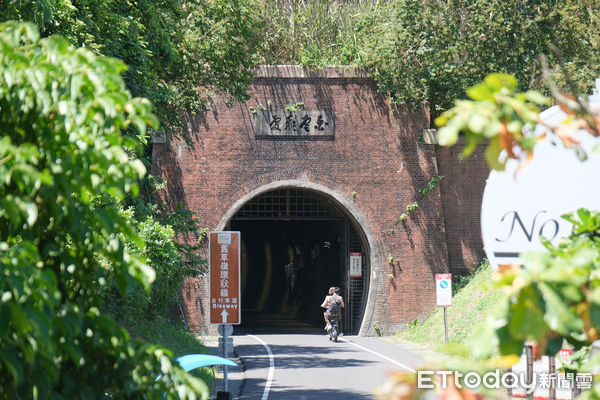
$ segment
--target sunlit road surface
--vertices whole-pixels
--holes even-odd
[[[234,335],[235,350],[245,368],[244,381],[239,398],[269,400],[288,399],[372,399],[375,388],[384,384],[388,378],[387,371],[409,371],[423,364],[424,360],[421,356],[408,350],[406,346],[391,343],[383,339],[371,337],[343,336],[338,343],[330,342],[324,330],[322,334],[248,334]]]

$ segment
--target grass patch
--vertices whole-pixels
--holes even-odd
[[[208,352],[206,348],[200,339],[185,329],[183,325],[177,326],[163,317],[157,317],[151,320],[142,320],[136,321],[135,326],[128,327],[128,330],[132,336],[144,341],[158,344],[173,351],[175,358],[186,354],[204,354]]]
[[[157,317],[151,320],[140,320],[127,328],[131,335],[137,339],[159,345],[172,351],[175,358],[188,354],[207,354],[208,352],[202,341],[196,336],[187,330],[182,324],[178,326],[162,317]],[[212,387],[214,376],[211,368],[204,367],[189,371],[192,375],[206,382],[209,388]]]
[[[397,334],[400,339],[411,342],[432,344],[435,351],[445,353],[450,353],[455,344],[464,344],[480,322],[482,322],[503,296],[502,290],[495,288],[491,288],[491,269],[488,264],[484,263],[470,276],[459,279],[461,288],[457,290],[453,297],[453,305],[447,308],[447,313],[449,345],[445,345],[443,314],[442,307],[437,307],[425,321],[411,322],[406,330]]]

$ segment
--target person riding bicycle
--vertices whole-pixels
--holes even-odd
[[[339,322],[341,315],[341,308],[345,307],[343,299],[340,295],[341,291],[339,287],[333,287],[329,290],[333,289],[333,294],[326,297],[324,302],[321,305],[322,308],[326,308],[325,316],[327,320],[327,324],[325,329],[329,331],[331,328],[331,321],[335,319]]]
[[[324,320],[326,324],[324,329],[328,331],[330,330],[330,325],[329,321],[327,317],[328,307],[328,302],[330,297],[334,294],[335,288],[336,287],[330,287],[328,293],[320,307],[327,309],[323,312]]]

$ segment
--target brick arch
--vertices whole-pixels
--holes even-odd
[[[167,181],[167,188],[159,194],[166,206],[174,208],[181,204],[196,214],[207,229],[223,228],[244,203],[265,191],[285,187],[305,189],[320,194],[340,207],[362,237],[371,271],[367,285],[368,297],[360,329],[360,334],[375,334],[376,330],[388,334],[406,328],[407,322],[426,317],[435,306],[435,273],[463,273],[477,266],[484,254],[479,227],[482,192],[489,173],[482,148],[478,148],[467,163],[458,161],[462,146],[443,149],[420,135],[431,126],[427,106],[417,109],[410,107],[391,107],[388,98],[377,92],[377,84],[360,70],[328,67],[317,71],[298,66],[260,66],[255,71],[253,82],[248,88],[249,101],[231,106],[225,95],[215,95],[207,111],[186,116],[185,135],[189,141],[174,137],[154,140],[152,172]],[[333,117],[333,130],[321,135],[293,131],[280,135],[259,121],[269,116],[265,103],[273,113],[281,113],[287,106],[300,102],[305,105],[303,113],[324,113]],[[216,332],[216,327],[208,323],[205,306],[208,295],[208,278],[200,277],[186,280],[183,305],[192,331]],[[433,176],[444,176],[437,190],[424,197],[418,192]],[[407,205],[418,201],[418,209],[407,218],[405,212]],[[200,253],[206,257],[206,246]]]
[[[381,255],[367,220],[358,208],[344,196],[338,192],[320,184],[303,180],[281,180],[258,186],[251,190],[240,191],[238,199],[226,210],[217,226],[217,230],[225,230],[229,222],[238,211],[249,201],[269,191],[288,188],[293,189],[303,189],[315,192],[333,201],[337,208],[341,210],[357,230],[364,244],[368,247],[369,260],[369,287],[367,293],[367,300],[358,335],[366,335],[372,325],[375,308],[375,301],[378,285],[378,279],[381,275]]]

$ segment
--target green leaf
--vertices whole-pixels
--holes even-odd
[[[478,101],[494,101],[494,92],[490,86],[486,83],[480,83],[467,89],[466,92],[469,98]]]
[[[484,82],[494,91],[498,91],[503,88],[507,88],[511,90],[516,89],[517,85],[517,79],[513,76],[508,74],[496,73],[491,73],[484,78]]]
[[[455,113],[445,112],[435,118],[434,123],[436,126],[441,127],[446,125],[450,119],[454,114]]]
[[[24,311],[28,318],[33,324],[38,331],[41,337],[46,337],[49,335],[50,327],[50,321],[47,315],[46,315],[39,310],[35,308],[31,307],[26,307]]]
[[[489,144],[485,151],[485,157],[488,164],[492,169],[497,170],[504,170],[506,161],[501,161],[499,160],[501,152],[504,151],[500,144],[498,136],[496,136],[490,140]]]
[[[585,296],[579,289],[578,287],[567,284],[565,285],[560,285],[556,287],[559,291],[562,297],[563,297],[570,302],[579,302],[583,300]]]
[[[139,177],[142,178],[146,173],[146,169],[142,161],[140,160],[133,160],[131,163],[131,165]]]
[[[0,338],[4,338],[8,332],[8,328],[10,320],[10,314],[9,310],[7,306],[3,304],[0,304]]]
[[[549,285],[541,281],[538,286],[543,296],[545,303],[545,308],[544,319],[548,325],[552,330],[561,334],[561,335],[568,336],[573,331],[578,332],[583,329],[583,322],[566,304],[564,299]]]
[[[511,133],[516,137],[520,137],[522,134],[522,130],[523,126],[522,122],[517,120],[512,120],[514,121],[510,121],[507,125],[507,130]]]
[[[563,347],[564,338],[560,336],[556,337],[549,340],[546,348],[545,355],[551,356],[555,356]]]
[[[130,272],[131,276],[135,279],[141,284],[142,284],[145,290],[148,291],[151,289],[151,284],[155,281],[156,277],[156,273],[154,269],[150,266],[146,264],[141,262],[131,263]]]
[[[477,134],[481,134],[488,123],[488,120],[479,114],[475,113],[473,113],[470,117],[469,119],[468,126],[467,126],[470,131]]]
[[[20,384],[23,379],[23,369],[21,364],[15,354],[11,350],[2,345],[0,353],[0,362],[12,376],[16,384]]]
[[[83,348],[81,348],[73,343],[69,342],[68,342],[61,344],[61,351],[64,351],[65,353],[75,365],[79,365],[80,360],[83,355],[83,351],[82,353]]]
[[[600,229],[600,217],[597,211],[593,213],[589,210],[584,208],[577,209],[577,214],[581,221],[581,225],[577,227],[576,233],[588,232],[592,232],[596,231]]]
[[[520,145],[525,149],[529,151],[532,151],[537,143],[539,138],[535,137],[525,137],[520,141]]]
[[[591,253],[581,248],[581,251],[573,251],[573,253],[577,252],[581,253],[575,257],[565,255],[557,257],[547,253],[532,253],[527,255],[527,265],[531,265],[538,273],[539,279],[549,283],[553,283],[561,285],[571,285],[578,287],[586,282],[589,278],[590,268],[586,261],[586,254],[591,257]],[[583,265],[577,265],[579,261],[583,262]]]
[[[508,325],[510,335],[516,339],[523,340],[536,340],[542,337],[546,332],[547,327],[544,318],[544,308],[541,296],[535,286],[530,285],[523,288],[519,293],[515,303],[511,305],[511,316]]]
[[[22,335],[27,333],[31,328],[31,324],[21,306],[10,303],[8,305],[10,311],[11,317],[11,321],[17,333]]]
[[[26,210],[26,217],[27,223],[29,226],[33,226],[37,220],[38,216],[38,211],[37,206],[34,202],[28,202],[23,204]]]
[[[458,140],[458,130],[455,126],[451,125],[446,125],[438,130],[436,134],[437,138],[437,143],[442,146],[451,146],[455,144]]]
[[[499,350],[502,355],[521,355],[523,348],[524,344],[524,340],[516,337],[515,335],[511,334],[509,326],[505,326],[496,330],[498,345]]]
[[[483,132],[483,136],[487,138],[491,138],[497,136],[499,133],[501,125],[500,121],[496,119],[490,119]]]
[[[539,105],[549,105],[551,104],[551,100],[539,92],[534,90],[528,90],[525,94],[526,99],[530,101]]]
[[[588,297],[589,301],[589,310],[591,322],[594,327],[600,327],[600,288],[596,288],[591,291]]]

